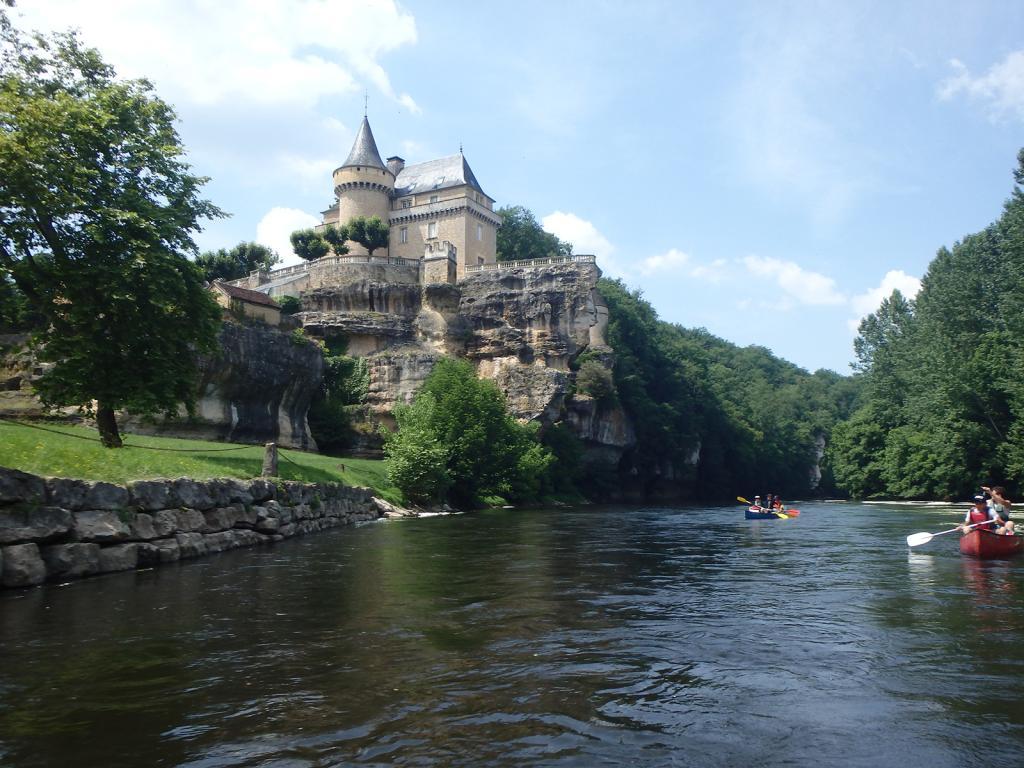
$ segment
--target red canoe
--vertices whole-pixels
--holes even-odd
[[[984,559],[1005,558],[1019,554],[1024,548],[1024,537],[1015,535],[1001,535],[985,530],[973,530],[960,538],[960,553]]]

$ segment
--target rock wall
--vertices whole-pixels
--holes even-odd
[[[441,356],[465,357],[474,363],[480,376],[497,382],[518,419],[568,423],[586,444],[615,459],[636,439],[626,414],[617,406],[598,408],[586,398],[574,400],[573,362],[584,350],[595,352],[602,363],[610,366],[614,358],[603,337],[609,313],[596,287],[600,272],[595,264],[579,263],[506,268],[469,275],[457,284],[401,285],[364,280],[304,293],[301,321],[309,333],[326,339],[345,338],[349,353],[367,358],[371,378],[366,405],[375,422],[389,424],[395,404],[409,402]]]
[[[319,389],[323,374],[323,357],[316,344],[293,335],[292,331],[279,329],[260,323],[243,324],[225,321],[219,335],[220,349],[215,355],[198,359],[200,377],[195,418],[188,418],[183,409],[177,418],[170,420],[119,413],[119,425],[131,432],[258,444],[273,441],[284,447],[316,450],[306,419],[310,402]],[[0,337],[0,416],[39,417],[46,415],[32,385],[45,368],[26,347],[27,337]],[[75,418],[74,408],[60,412],[67,418]]]
[[[389,505],[374,498],[370,489],[328,484],[222,479],[201,482],[188,479],[136,481],[124,487],[108,483],[58,478],[45,478],[0,467],[0,587],[17,588],[163,564],[237,548],[272,543],[289,537],[383,516]]]
[[[318,346],[287,331],[260,324],[225,322],[219,336],[220,350],[217,355],[199,359],[200,380],[195,419],[186,418],[184,414],[173,420],[126,417],[123,423],[134,432],[255,444],[273,441],[282,446],[316,451],[316,445],[308,430],[307,413],[311,400],[318,390],[323,376],[323,358]]]

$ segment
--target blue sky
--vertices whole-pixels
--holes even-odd
[[[484,189],[501,205],[522,204],[580,253],[595,253],[604,272],[643,292],[664,320],[707,330],[739,345],[758,344],[805,368],[849,372],[856,323],[895,287],[912,294],[936,251],[993,222],[1010,192],[1017,151],[1024,145],[1024,4],[1017,2],[526,2],[504,3],[370,0],[313,2],[20,0],[12,15],[20,27],[52,30],[75,26],[124,76],[147,76],[180,116],[179,128],[196,172],[211,177],[206,195],[233,216],[210,224],[196,239],[203,250],[255,239],[285,251],[288,231],[314,222],[332,200],[330,173],[348,154],[368,93],[369,117],[381,152],[416,162],[463,151]]]

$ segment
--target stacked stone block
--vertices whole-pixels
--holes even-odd
[[[111,572],[150,567],[232,549],[276,542],[293,536],[381,517],[386,505],[373,497],[369,489],[327,483],[311,484],[283,481],[218,479],[201,482],[189,479],[136,481],[124,487],[104,482],[42,477],[0,467],[0,586],[7,588],[29,587],[48,581],[63,581]]]

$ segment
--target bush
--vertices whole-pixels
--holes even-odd
[[[446,358],[439,361],[410,406],[396,410],[399,433],[386,435],[385,452],[390,479],[409,497],[438,499],[441,492],[459,507],[478,506],[486,496],[500,496],[523,500],[536,498],[549,483],[550,468],[554,460],[549,451],[536,442],[536,428],[521,425],[508,413],[505,398],[493,382],[478,379],[470,363]]]
[[[576,376],[576,386],[578,392],[589,395],[601,404],[614,404],[617,400],[617,395],[611,371],[597,360],[589,359],[582,362]]]

